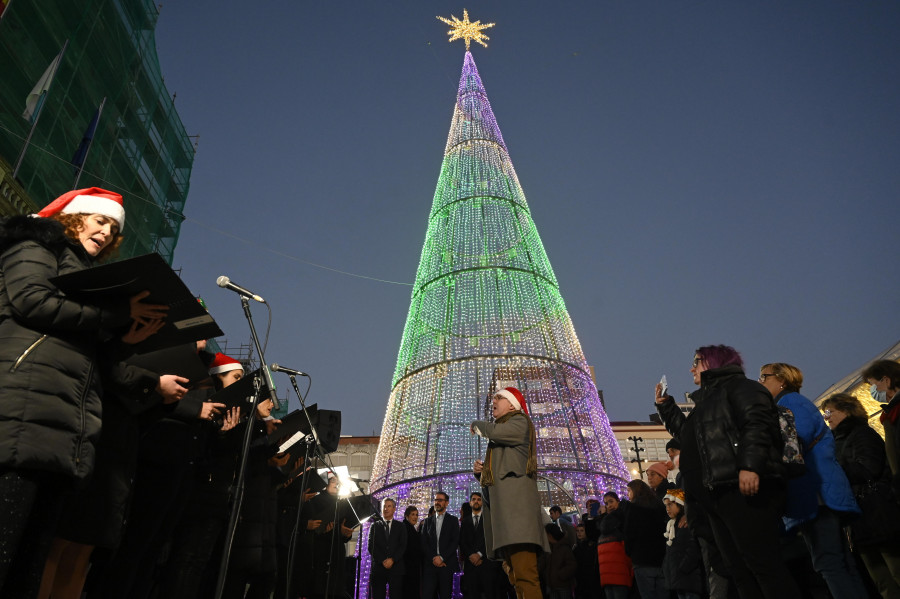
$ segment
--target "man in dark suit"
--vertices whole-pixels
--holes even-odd
[[[495,596],[494,583],[500,573],[498,567],[486,557],[484,526],[482,519],[483,498],[480,492],[473,492],[470,496],[469,503],[472,509],[472,515],[464,518],[461,524],[459,546],[464,572],[462,587],[464,599],[491,599]]]
[[[420,534],[424,557],[422,581],[423,585],[422,597],[432,599],[437,589],[440,599],[451,599],[453,574],[460,569],[457,554],[460,533],[458,518],[446,512],[450,497],[440,490],[434,494],[435,514],[428,517],[423,523]]]
[[[402,599],[403,586],[404,564],[403,556],[406,549],[407,539],[407,532],[403,522],[393,520],[395,509],[395,501],[390,498],[385,498],[382,503],[383,520],[374,523],[370,528],[368,542],[368,551],[372,561],[371,566],[370,582],[373,599],[384,599],[386,595],[386,585],[390,587],[390,599]]]

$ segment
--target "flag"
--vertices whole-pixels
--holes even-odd
[[[100,116],[100,107],[95,112],[95,113],[87,129],[84,134],[80,144],[76,152],[70,163],[75,167],[76,175],[78,170],[83,167],[86,158],[96,130]]]
[[[32,120],[33,116],[39,113],[43,99],[51,84],[63,52],[60,52],[50,64],[29,94],[26,98],[26,108],[21,117],[26,120]]]

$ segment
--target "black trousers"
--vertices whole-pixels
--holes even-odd
[[[393,568],[389,570],[380,565],[373,564],[371,569],[370,580],[371,596],[375,599],[385,599],[386,595],[386,588],[390,587],[390,599],[402,599],[403,595],[404,581],[404,575],[398,572]],[[418,597],[412,597],[411,599],[418,599]]]
[[[168,599],[196,599],[208,595],[213,596],[223,550],[223,540],[229,522],[219,517],[197,517],[191,522],[182,521],[183,529],[177,531],[172,543],[171,553],[160,583],[159,596]]]
[[[502,595],[499,584],[505,577],[500,562],[484,558],[480,566],[475,566],[466,559],[462,581],[462,593],[464,599],[492,599]]]
[[[717,545],[741,597],[745,599],[795,599],[801,595],[782,559],[780,549],[780,531],[781,515],[785,497],[784,487],[774,481],[761,480],[758,494],[754,496],[743,496],[737,487],[716,490],[712,494],[711,505],[707,506],[709,521]]]
[[[430,562],[423,567],[422,582],[422,598],[433,599],[437,591],[440,599],[451,599],[453,576],[454,573],[448,565],[440,568],[433,566]]]

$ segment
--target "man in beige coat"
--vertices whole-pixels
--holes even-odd
[[[482,484],[484,500],[484,527],[486,546],[489,557],[502,560],[519,599],[542,599],[537,562],[537,551],[550,551],[544,528],[544,516],[536,483],[537,465],[535,432],[522,394],[517,388],[509,387],[497,391],[492,400],[494,422],[476,421],[471,424],[471,432],[489,440],[485,461],[476,460],[473,471]]]

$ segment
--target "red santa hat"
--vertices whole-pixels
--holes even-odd
[[[92,187],[68,192],[59,197],[36,214],[41,217],[49,217],[59,213],[68,214],[100,214],[113,219],[117,222],[120,230],[124,229],[125,213],[122,195],[97,187]]]
[[[524,412],[527,416],[528,412],[527,407],[522,392],[516,388],[512,387],[508,387],[496,391],[495,395],[498,395],[508,400],[515,410]]]
[[[229,372],[235,370],[244,370],[243,366],[239,361],[220,352],[217,352],[211,364],[208,371],[210,375],[214,375]]]

